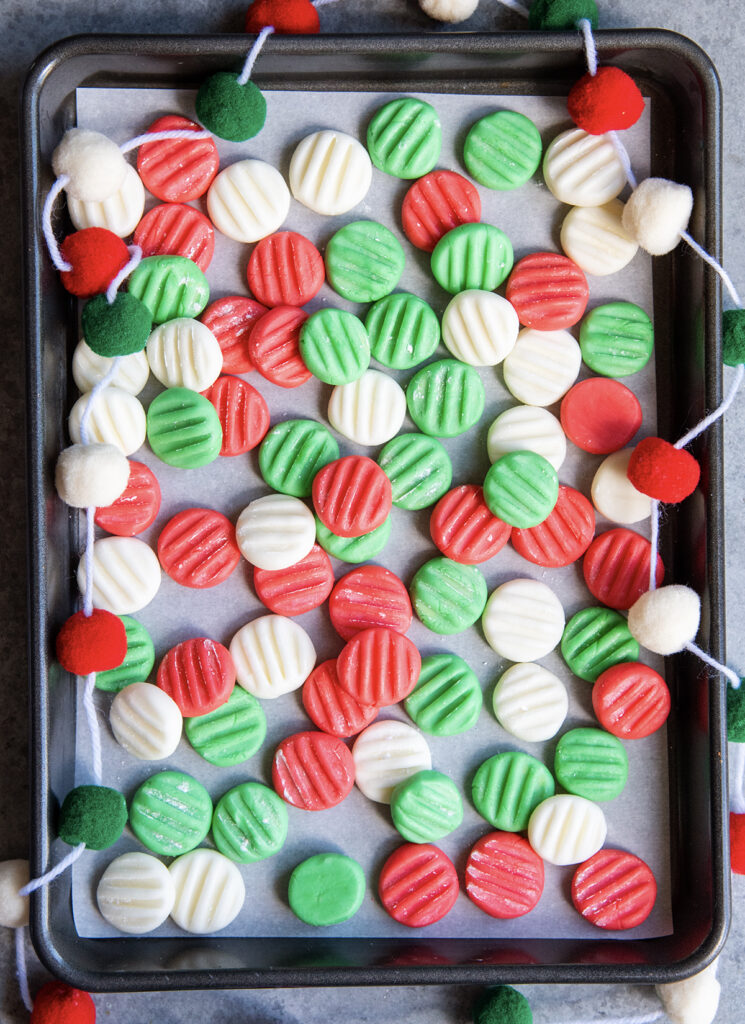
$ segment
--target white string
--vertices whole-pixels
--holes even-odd
[[[692,653],[705,663],[719,672],[725,675],[732,685],[734,689],[740,689],[740,677],[731,669],[715,660],[692,641],[687,644],[685,649]]]
[[[109,285],[106,292],[106,297],[107,301],[110,305],[114,303],[119,287],[128,276],[134,271],[141,261],[143,255],[141,247],[135,245],[127,247],[130,254],[130,259],[114,278]]]
[[[53,207],[58,196],[70,181],[69,176],[61,175],[52,185],[44,203],[42,214],[42,229],[50,257],[56,269],[60,271],[71,271],[73,266],[64,260],[59,249],[54,233],[51,220]]]
[[[85,587],[83,605],[83,612],[86,617],[91,617],[93,610],[94,545],[95,537],[95,507],[91,506],[86,509],[86,540],[84,552],[85,570]]]
[[[211,132],[204,130],[174,129],[156,132],[147,132],[123,143],[119,147],[121,153],[125,154],[138,147],[146,143],[152,142],[172,140],[193,140],[198,139],[211,138]]]
[[[21,998],[28,1012],[32,1012],[33,1008],[33,1002],[31,998],[29,987],[26,963],[25,948],[25,927],[17,927],[15,930],[15,940],[16,972]]]
[[[89,432],[89,423],[93,406],[99,393],[110,384],[118,372],[120,361],[123,357],[119,356],[113,358],[112,364],[106,374],[99,380],[90,393],[80,423],[80,433],[82,443],[86,445],[91,443]]]
[[[93,697],[95,686],[96,672],[87,675],[86,679],[83,702],[89,729],[92,752],[92,771],[96,785],[102,785],[102,761],[101,738]]]
[[[628,182],[632,189],[637,188],[637,180],[632,168],[629,155],[624,145],[616,131],[608,131],[606,136],[613,146],[621,162]]]
[[[576,26],[581,32],[583,36],[586,58],[589,74],[594,77],[597,73],[597,51],[590,21],[586,18],[582,18],[577,21]]]
[[[675,448],[680,449],[684,447],[703,432],[726,412],[732,404],[742,383],[745,372],[745,366],[740,364],[737,368],[729,390],[721,404],[674,444]]]
[[[650,542],[651,546],[650,555],[649,586],[649,591],[655,591],[657,584],[656,580],[657,574],[657,564],[659,548],[659,534],[660,502],[653,499],[651,502],[651,529]]]
[[[601,1024],[650,1024],[663,1018],[665,1014],[663,1010],[659,1009],[645,1015],[616,1017],[603,1017]],[[600,1024],[596,1019],[592,1021],[577,1021],[573,1020],[570,1024]]]
[[[500,4],[510,9],[515,11],[523,17],[527,19],[529,16],[529,10],[518,0],[497,0]],[[329,2],[329,0],[321,0],[321,2]]]
[[[737,743],[730,741],[728,745],[729,783],[729,808],[732,813],[740,814],[745,813],[745,743]]]
[[[19,890],[19,895],[24,896],[29,894],[43,887],[48,885],[59,876],[80,857],[86,848],[85,843],[80,843],[75,847],[53,868],[50,871],[36,879],[32,880]]]
[[[715,270],[722,280],[726,287],[733,301],[738,308],[742,308],[742,303],[735,287],[730,277],[723,267],[705,250],[697,243],[687,231],[682,231],[681,237],[705,262]]]
[[[275,30],[273,26],[265,26],[258,35],[245,61],[242,71],[237,80],[239,85],[245,85],[249,80],[255,63],[263,47],[266,40]]]

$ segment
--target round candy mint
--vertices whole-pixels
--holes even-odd
[[[283,846],[287,835],[288,817],[285,802],[271,789],[257,782],[245,782],[231,789],[221,797],[216,806],[212,820],[212,834],[217,849],[232,860],[242,863],[252,863],[276,854]]]
[[[120,617],[125,628],[127,647],[124,660],[118,667],[96,674],[95,685],[98,689],[110,692],[117,692],[133,682],[146,681],[153,667],[155,658],[153,641],[144,626],[135,619],[125,615]]]
[[[433,504],[449,489],[452,478],[452,463],[446,450],[435,438],[416,433],[399,434],[386,444],[378,458],[379,464],[391,481],[393,505],[409,510],[420,510]]]
[[[437,437],[453,437],[464,433],[477,423],[483,411],[485,402],[485,390],[479,374],[474,368],[454,359],[444,359],[421,368],[410,380],[406,390],[406,398],[409,414],[418,428],[425,433]]]
[[[369,310],[365,319],[372,355],[380,363],[387,367],[397,369],[409,369],[419,364],[433,354],[440,340],[440,325],[436,313],[422,298],[403,292],[387,296],[377,301]]]
[[[147,437],[154,454],[164,462],[174,467],[189,469],[209,464],[218,457],[222,444],[223,434],[217,409],[204,396],[185,388],[170,388],[153,398],[147,413]]]
[[[359,379],[370,364],[370,346],[366,329],[362,322],[353,313],[333,308],[324,308],[311,315],[301,327],[299,342],[300,356],[313,375],[325,383],[333,385],[345,384]]]
[[[566,624],[561,643],[562,656],[573,673],[586,681],[594,683],[600,674],[612,666],[620,663],[637,661],[639,657],[639,645],[630,632],[625,618],[617,612],[610,609],[596,606],[583,609],[575,614]]]
[[[345,538],[332,533],[316,515],[316,535],[318,543],[327,553],[340,560],[352,563],[359,563],[370,560],[382,551],[390,536],[392,523],[390,514],[381,525],[369,532],[357,537]]]
[[[267,433],[259,450],[259,467],[265,482],[277,492],[305,499],[311,496],[313,480],[317,472],[329,463],[339,458],[340,454],[338,443],[326,427],[312,420],[292,419],[275,424]]]
[[[378,110],[369,124],[367,135],[367,147],[373,163],[382,171],[393,176],[406,179],[419,178],[433,169],[438,161],[441,148],[441,125],[436,111],[430,104],[418,99],[405,97],[390,101]]]
[[[326,246],[326,269],[328,281],[337,293],[348,300],[356,302],[371,302],[386,296],[394,289],[402,274],[405,260],[404,251],[399,241],[389,229],[375,221],[355,221],[336,231]]]
[[[488,471],[483,485],[485,501],[492,513],[500,519],[512,526],[524,529],[537,526],[549,516],[557,502],[559,490],[558,477],[555,469],[542,455],[528,451],[512,451],[498,458]]]
[[[615,378],[631,375],[642,369],[648,362],[653,349],[654,333],[652,322],[644,310],[632,303],[619,301],[598,306],[585,316],[580,327],[579,341],[582,357],[587,366],[596,373]]]
[[[212,815],[212,802],[204,786],[187,774],[176,771],[165,771],[151,776],[136,791],[130,804],[130,827],[139,840],[154,853],[166,856],[178,856],[195,848],[203,841],[209,831]]]
[[[352,917],[360,907],[364,898],[366,887],[364,872],[360,865],[350,857],[334,853],[325,853],[315,855],[300,863],[291,874],[288,889],[288,900],[292,910],[298,918],[308,924],[319,927],[342,923]]]
[[[592,728],[576,728],[565,733],[558,742],[555,753],[554,770],[557,781],[567,792],[598,802],[614,799],[624,790],[628,774],[628,760],[626,752],[620,740],[604,730]]]
[[[479,766],[472,783],[472,798],[477,811],[494,827],[502,831],[515,832],[526,829],[533,810],[543,801],[555,793],[554,779],[546,766],[539,760],[521,751],[506,751],[487,759]]]
[[[487,597],[487,584],[481,572],[474,566],[459,564],[442,556],[426,562],[416,573],[411,583],[410,594],[415,612],[425,626],[437,634],[448,635],[461,632],[476,622],[483,612]]]
[[[65,798],[59,813],[58,834],[60,839],[73,847],[83,842],[88,849],[97,850],[106,849],[115,843],[121,835],[127,822],[127,812],[126,801],[121,793],[111,788],[97,785],[82,785],[70,791]]]
[[[205,308],[209,299],[209,285],[204,274],[194,262],[184,257],[169,255],[148,257],[142,260],[129,279],[127,292],[142,301],[152,315],[153,321],[158,324],[180,317],[196,318]]]
[[[431,256],[431,267],[433,275],[442,288],[454,294],[470,289],[493,291],[506,279],[512,269],[514,258],[513,247],[506,234],[492,225],[481,223],[467,223],[458,226],[445,234],[436,245]]]
[[[444,736],[459,734],[474,726],[484,703],[478,678],[463,659],[451,652],[423,657],[417,685],[404,703],[405,709],[420,730],[433,735]]]
[[[196,96],[195,107],[197,117],[207,130],[220,138],[235,142],[246,141],[259,133],[264,125],[266,117],[266,100],[257,86],[251,81],[240,84],[236,75],[228,72],[216,72],[203,82]]]
[[[96,355],[106,358],[129,355],[140,352],[145,348],[152,326],[152,317],[149,308],[132,293],[117,293],[113,303],[109,303],[105,295],[97,295],[84,306],[81,316],[81,328],[88,348]]]
[[[463,816],[463,807],[458,787],[448,776],[433,770],[423,770],[402,781],[393,789],[390,806],[394,826],[406,841],[416,843],[435,842],[449,834],[461,824]]]
[[[209,713],[184,720],[184,728],[187,738],[198,754],[211,763],[223,767],[236,765],[246,760],[259,749],[265,738],[267,725],[265,715],[260,703],[254,696],[240,687],[235,687],[226,703]]]
[[[495,190],[510,190],[521,186],[531,178],[540,164],[542,149],[541,136],[533,122],[522,114],[508,110],[500,110],[478,120],[468,132],[464,146],[464,162],[471,176],[482,185]]]

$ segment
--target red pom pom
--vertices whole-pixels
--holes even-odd
[[[125,627],[120,618],[110,612],[95,608],[89,617],[82,611],[73,614],[63,625],[56,640],[56,657],[61,666],[72,674],[83,676],[93,672],[106,671],[121,665],[127,653],[127,643]]]
[[[320,25],[318,12],[309,0],[254,0],[248,10],[246,17],[246,33],[258,34],[264,27],[272,26],[277,34],[311,34],[320,32]]]
[[[684,449],[678,449],[668,442],[658,437],[649,437],[639,442],[632,453],[627,470],[628,479],[637,490],[659,501],[670,503],[680,502],[691,494],[697,487],[700,476],[700,466],[694,457]]]
[[[98,227],[91,227],[75,232],[67,237],[60,246],[60,251],[66,262],[72,265],[72,271],[61,271],[61,280],[64,287],[76,297],[90,297],[106,291],[110,283],[129,260],[130,256],[125,242],[111,231]]]
[[[95,1005],[89,993],[71,987],[59,981],[53,981],[44,985],[35,996],[30,1020],[31,1024],[95,1024],[96,1016]]]
[[[644,100],[640,91],[629,75],[615,67],[602,67],[594,77],[588,73],[573,86],[568,97],[568,112],[577,126],[593,136],[610,131],[626,129],[636,123],[644,110]]]
[[[745,814],[740,814],[730,813],[730,844],[731,870],[737,874],[745,874]]]

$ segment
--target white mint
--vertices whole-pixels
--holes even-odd
[[[236,540],[242,554],[251,564],[261,569],[274,570],[287,568],[306,557],[314,546],[316,535],[315,519],[308,507],[301,499],[289,495],[271,494],[252,501],[240,514],[236,524]]]
[[[581,365],[581,352],[579,344],[567,330],[541,331],[526,327],[519,334],[516,344],[503,363],[504,382],[511,394],[520,401],[528,405],[545,407],[559,400],[577,379]]]
[[[115,359],[95,354],[82,337],[73,353],[72,368],[73,379],[79,390],[84,393],[92,390],[108,373]],[[133,395],[139,394],[146,385],[150,372],[145,350],[120,357],[115,374],[109,384]]]
[[[19,896],[19,889],[25,886],[30,880],[29,861],[22,859],[14,859],[0,862],[0,927],[19,928],[29,924],[29,896]]]
[[[349,439],[361,445],[375,445],[384,444],[396,435],[402,426],[406,413],[406,398],[403,390],[393,378],[377,370],[367,370],[358,380],[334,387],[328,406],[328,419],[335,430]]]
[[[561,202],[580,207],[600,206],[619,195],[626,183],[625,169],[613,145],[605,135],[591,135],[578,127],[561,133],[549,145],[544,156],[543,171],[545,182],[554,197]]]
[[[519,405],[508,409],[499,415],[490,426],[487,437],[487,445],[488,457],[492,463],[509,452],[523,450],[531,451],[541,455],[558,471],[566,457],[566,437],[560,422],[553,414],[541,407]]]
[[[605,817],[600,807],[587,799],[573,795],[557,795],[549,798],[538,805],[531,815],[528,827],[528,837],[531,845],[538,855],[550,863],[561,866],[579,863],[588,859],[600,850],[606,838],[607,828]]]
[[[635,640],[649,651],[666,656],[683,650],[687,644],[695,639],[700,624],[700,597],[695,591],[685,585],[668,585],[643,593],[629,610],[628,627]]]
[[[69,505],[78,508],[105,507],[117,500],[125,490],[129,479],[130,466],[126,457],[118,447],[110,444],[91,443],[87,445],[75,444],[63,450],[58,457],[55,470],[55,486],[60,499]]]
[[[693,196],[690,187],[660,178],[650,178],[641,182],[633,191],[623,210],[623,228],[644,250],[653,255],[663,255],[674,249],[680,240],[681,233],[687,229],[693,205]]]
[[[164,691],[156,685],[144,682],[135,682],[124,687],[114,698],[110,709],[109,718],[112,731],[117,742],[133,756],[141,760],[151,761],[164,759],[174,753],[181,738],[183,722],[182,714],[176,702]]]
[[[290,208],[290,193],[280,172],[263,161],[248,159],[233,163],[216,176],[207,194],[207,203],[209,215],[215,227],[226,236],[238,242],[254,242],[278,230],[286,218]]]
[[[635,488],[628,478],[627,471],[633,448],[626,448],[607,456],[597,469],[591,487],[592,500],[598,512],[610,521],[622,524],[630,524],[642,521],[650,516],[651,512],[652,499]]]
[[[79,230],[90,227],[106,228],[123,239],[133,233],[143,214],[145,202],[145,190],[137,171],[127,163],[124,179],[117,191],[100,201],[80,201],[68,195],[67,205],[70,218],[75,228]]]
[[[245,898],[245,887],[240,871],[232,861],[217,851],[200,848],[177,858],[173,861],[168,869],[174,884],[175,900],[171,915],[176,924],[184,930],[194,934],[209,934],[223,929],[233,921],[242,908]]]
[[[482,618],[482,625],[485,637],[490,646],[502,657],[515,662],[527,662],[539,659],[551,652],[561,640],[565,624],[563,607],[554,592],[545,584],[532,579],[513,579],[499,586],[489,597]]]
[[[119,615],[132,614],[148,605],[156,595],[161,581],[161,570],[156,554],[143,540],[127,537],[105,537],[95,542],[93,550],[93,606]],[[77,581],[81,593],[85,593],[86,577],[85,556],[80,561],[77,572]]]
[[[135,396],[117,387],[110,386],[97,393],[92,412],[87,421],[89,440],[98,443],[116,445],[127,457],[137,451],[145,441],[146,433],[146,416],[143,406]],[[80,397],[75,403],[70,413],[68,427],[71,439],[76,443],[80,443],[82,438],[80,427],[82,417],[90,398],[90,391]]]
[[[265,615],[246,624],[235,634],[230,644],[230,653],[236,668],[237,682],[250,693],[261,699],[272,699],[299,688],[315,666],[316,652],[311,638],[299,624],[290,618],[278,615]]]
[[[325,215],[338,215],[349,211],[365,198],[372,180],[372,164],[366,149],[354,138],[341,132],[330,130],[324,130],[309,135],[298,144],[291,159],[289,175],[290,185],[294,198],[315,212]]]
[[[593,276],[606,276],[620,271],[632,260],[638,249],[638,244],[627,232],[622,224],[623,204],[616,198],[601,206],[588,208],[576,207],[569,212],[563,221],[560,237],[563,250],[586,274]]]
[[[183,387],[202,393],[216,381],[222,369],[223,358],[222,351],[216,337],[209,328],[197,320],[189,317],[181,317],[166,322],[156,327],[149,336],[146,349],[148,363],[155,377],[166,387]]]
[[[139,935],[152,931],[164,922],[173,909],[176,894],[173,880],[166,866],[154,856],[140,852],[129,852],[118,857],[110,863],[99,881],[96,892],[96,900],[102,916],[113,926],[124,933]]]
[[[383,720],[368,726],[357,738],[352,749],[352,754],[355,766],[355,782],[365,796],[376,802],[390,803],[392,792],[396,785],[420,771],[429,770],[432,764],[430,749],[424,736],[410,725],[396,720]]]
[[[473,366],[494,366],[501,362],[514,346],[518,336],[519,322],[515,309],[505,298],[493,292],[476,289],[470,289],[459,293],[450,301],[444,312],[442,323],[442,336],[445,346],[458,359]]]
[[[568,711],[568,696],[566,688],[560,679],[540,665],[529,663],[519,663],[512,666],[500,677],[493,695],[493,707],[495,715],[504,729],[516,738],[528,742],[539,742],[553,737],[562,726]]]
[[[56,177],[67,175],[70,180],[65,187],[68,197],[82,202],[101,202],[118,191],[122,185],[129,166],[117,145],[105,135],[92,130],[81,128],[71,128],[65,134],[52,155],[52,166]]]

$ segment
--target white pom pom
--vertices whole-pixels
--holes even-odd
[[[700,618],[700,599],[697,593],[689,587],[681,585],[669,585],[642,594],[630,609],[628,617],[628,628],[637,642],[650,651],[662,655],[667,655],[681,651],[697,635]]]
[[[67,504],[78,508],[105,507],[113,503],[125,490],[129,477],[129,461],[120,449],[112,444],[74,444],[61,452],[57,461],[55,473],[55,484],[59,497]]]
[[[29,896],[18,896],[18,890],[28,883],[30,875],[28,861],[19,859],[0,862],[0,926],[16,928],[29,924]]]
[[[657,985],[656,990],[669,1020],[674,1024],[712,1024],[718,1009],[721,987],[716,978],[718,961],[714,961],[699,974],[679,982]]]
[[[692,210],[693,196],[690,188],[662,178],[650,178],[641,182],[633,191],[623,210],[622,227],[645,250],[654,256],[670,252],[679,242],[681,233],[686,230]]]
[[[123,184],[128,165],[117,145],[101,133],[81,128],[71,128],[66,133],[52,155],[52,166],[56,176],[67,175],[70,179],[66,189],[70,196],[83,202],[102,202],[117,192]]]
[[[419,0],[420,6],[424,13],[438,21],[454,23],[466,20],[473,14],[477,7],[479,0]]]

